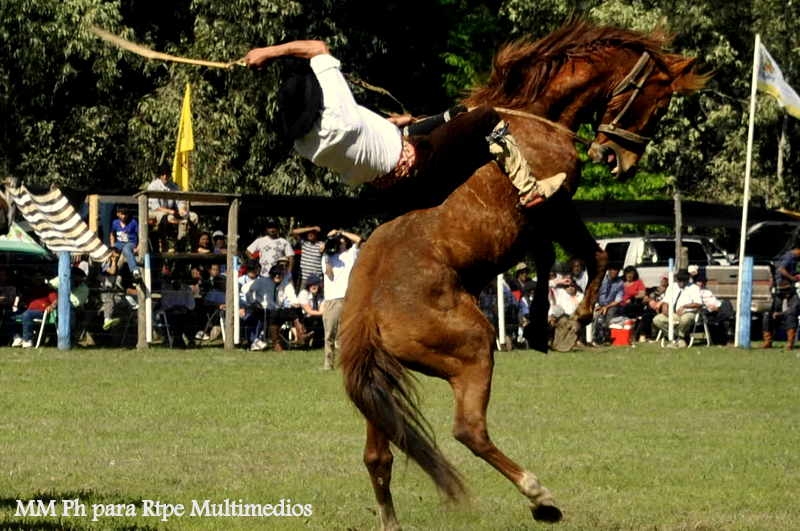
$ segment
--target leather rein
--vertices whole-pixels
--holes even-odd
[[[643,88],[647,80],[652,73],[655,65],[649,53],[645,51],[629,72],[612,90],[612,97],[616,96],[633,87],[634,89],[623,107],[613,120],[608,124],[600,124],[597,128],[598,132],[602,132],[608,136],[614,136],[633,143],[645,145],[649,142],[650,138],[619,127],[619,123]],[[548,124],[568,134],[576,141],[586,146],[592,145],[592,141],[583,139],[570,129],[563,125],[538,115],[519,110],[500,107],[494,107],[498,112],[540,121]]]

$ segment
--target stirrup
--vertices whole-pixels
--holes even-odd
[[[509,125],[506,121],[501,121],[489,135],[484,138],[490,143],[494,143],[500,145],[505,145],[505,137],[508,133],[509,129]]]

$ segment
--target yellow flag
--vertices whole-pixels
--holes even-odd
[[[792,87],[785,81],[781,70],[777,63],[772,57],[764,46],[760,44],[759,53],[759,65],[757,83],[757,88],[776,98],[781,106],[785,108],[787,113],[800,120],[800,97]]]
[[[189,83],[186,84],[179,122],[175,154],[173,164],[172,174],[174,182],[184,191],[188,191],[190,183],[190,154],[194,149],[194,145],[191,110],[191,91]]]

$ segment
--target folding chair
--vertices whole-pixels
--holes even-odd
[[[693,327],[689,337],[688,347],[692,347],[696,340],[705,340],[705,345],[708,346],[712,345],[706,312],[705,308],[702,308],[696,313]]]
[[[37,334],[35,348],[40,348],[43,339],[45,335],[45,327],[48,325],[57,325],[57,310],[45,310],[41,319],[34,319],[34,322],[40,322],[40,326]]]
[[[154,314],[153,323],[154,328],[159,329],[162,333],[162,337],[166,337],[168,346],[171,348],[173,347],[173,337],[170,328],[166,312],[162,309],[158,309]]]

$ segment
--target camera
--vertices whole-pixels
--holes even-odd
[[[328,255],[336,254],[339,252],[341,240],[341,235],[338,233],[333,236],[327,239],[325,243],[324,249],[324,253]]]

